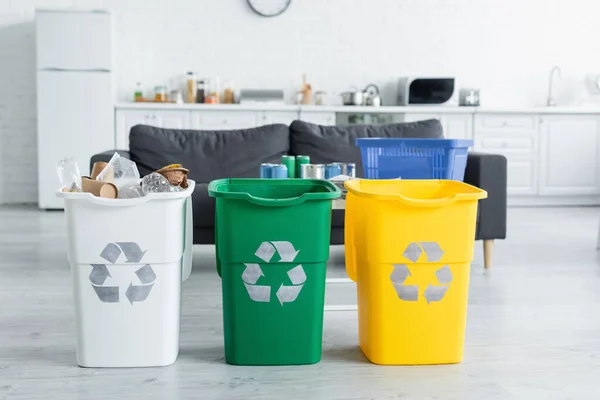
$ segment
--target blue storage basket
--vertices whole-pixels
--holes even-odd
[[[473,145],[473,140],[437,139],[376,138],[361,138],[356,140],[356,144],[360,149],[365,179],[394,179],[398,178],[407,179],[446,179],[463,181],[466,166],[469,147]]]

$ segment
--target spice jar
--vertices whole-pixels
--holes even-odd
[[[325,99],[327,94],[323,91],[317,91],[315,94],[315,105],[324,105],[326,101]]]
[[[178,104],[182,104],[183,102],[183,96],[181,90],[175,89],[177,90],[171,90],[170,97],[170,101],[175,103]]]
[[[228,104],[233,104],[234,102],[234,85],[233,81],[226,81],[224,85],[223,99],[223,103]]]
[[[155,86],[155,94],[154,101],[157,102],[167,102],[167,90],[166,86]]]

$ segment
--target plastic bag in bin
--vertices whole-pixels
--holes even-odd
[[[117,153],[115,153],[106,166],[99,174],[96,179],[101,181],[112,182],[118,187],[131,182],[132,181],[141,179],[136,163],[124,157],[122,157]]]

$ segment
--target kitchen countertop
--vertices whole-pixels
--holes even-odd
[[[380,107],[358,106],[329,105],[317,106],[313,105],[271,104],[190,104],[158,103],[147,102],[139,103],[129,102],[131,103],[119,103],[115,105],[115,109],[166,110],[228,111],[248,111],[313,112],[360,113],[377,113],[384,114],[395,113],[402,114],[406,113],[417,114],[469,114],[473,113],[490,114],[600,114],[600,105],[584,105],[545,107],[541,106],[507,107],[467,107],[445,106],[384,106]]]

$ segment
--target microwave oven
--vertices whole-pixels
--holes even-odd
[[[456,83],[456,78],[450,77],[404,77],[399,79],[398,84],[398,105],[403,106],[421,106],[432,105],[459,106],[458,91]]]

